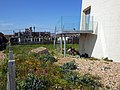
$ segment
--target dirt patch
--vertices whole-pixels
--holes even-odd
[[[5,57],[5,53],[4,55],[3,51],[0,51],[0,60],[3,60]]]
[[[58,64],[62,64],[66,62],[68,62],[74,60],[76,61],[74,62],[76,62],[78,66],[76,67],[78,67],[76,71],[80,73],[80,74],[84,74],[89,73],[93,75],[98,76],[101,78],[101,83],[103,84],[103,88],[106,90],[105,88],[108,87],[111,89],[109,90],[119,90],[120,86],[120,63],[114,62],[108,62],[101,60],[99,61],[95,60],[91,61],[93,60],[89,60],[78,58],[64,57],[66,58],[59,58]]]

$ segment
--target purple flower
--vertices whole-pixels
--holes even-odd
[[[42,71],[42,75],[45,76],[46,74],[46,70],[44,68]]]
[[[39,73],[39,72],[37,68],[34,69],[36,75],[40,74]]]

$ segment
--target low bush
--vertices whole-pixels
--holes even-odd
[[[39,78],[33,74],[28,74],[28,75],[25,80],[21,81],[22,82],[17,82],[17,90],[22,90],[20,89],[25,90],[46,90],[47,86],[46,87],[47,83],[48,82],[43,79],[44,78]]]
[[[46,86],[44,85],[44,81],[42,79],[38,79],[35,75],[31,74],[29,75],[28,76],[25,81],[25,90],[45,90]]]
[[[85,74],[85,76],[84,74],[80,80],[80,84],[82,84],[82,87],[86,87],[85,86],[90,88],[90,90],[95,90],[102,86],[101,83],[100,83],[98,78],[96,78],[89,74]]]
[[[57,61],[53,56],[48,54],[49,55],[43,55],[38,58],[40,61],[45,62],[52,62],[52,63]]]
[[[79,78],[78,74],[74,73],[71,73],[69,74],[65,76],[64,75],[64,79],[68,81],[68,82],[72,84],[76,84],[77,85],[80,78]]]
[[[6,90],[7,88],[6,89],[7,81],[7,63],[8,65],[7,60],[8,62],[7,58],[3,60],[0,62],[0,90]]]
[[[71,61],[71,62],[64,63],[63,66],[60,67],[65,70],[65,69],[72,70],[78,69],[77,68],[77,67],[75,63],[75,61]]]

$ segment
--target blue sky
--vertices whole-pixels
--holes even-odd
[[[81,0],[0,0],[0,32],[3,32],[5,34],[12,34],[14,29],[14,31],[20,31],[18,30],[23,29],[27,27],[34,26],[38,27],[39,28],[47,28],[54,29],[55,26],[57,22],[61,16],[80,16],[81,4]]]

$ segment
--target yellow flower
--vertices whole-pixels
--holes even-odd
[[[37,62],[37,64],[40,64],[40,62]]]
[[[31,65],[33,63],[31,62],[27,63]]]

